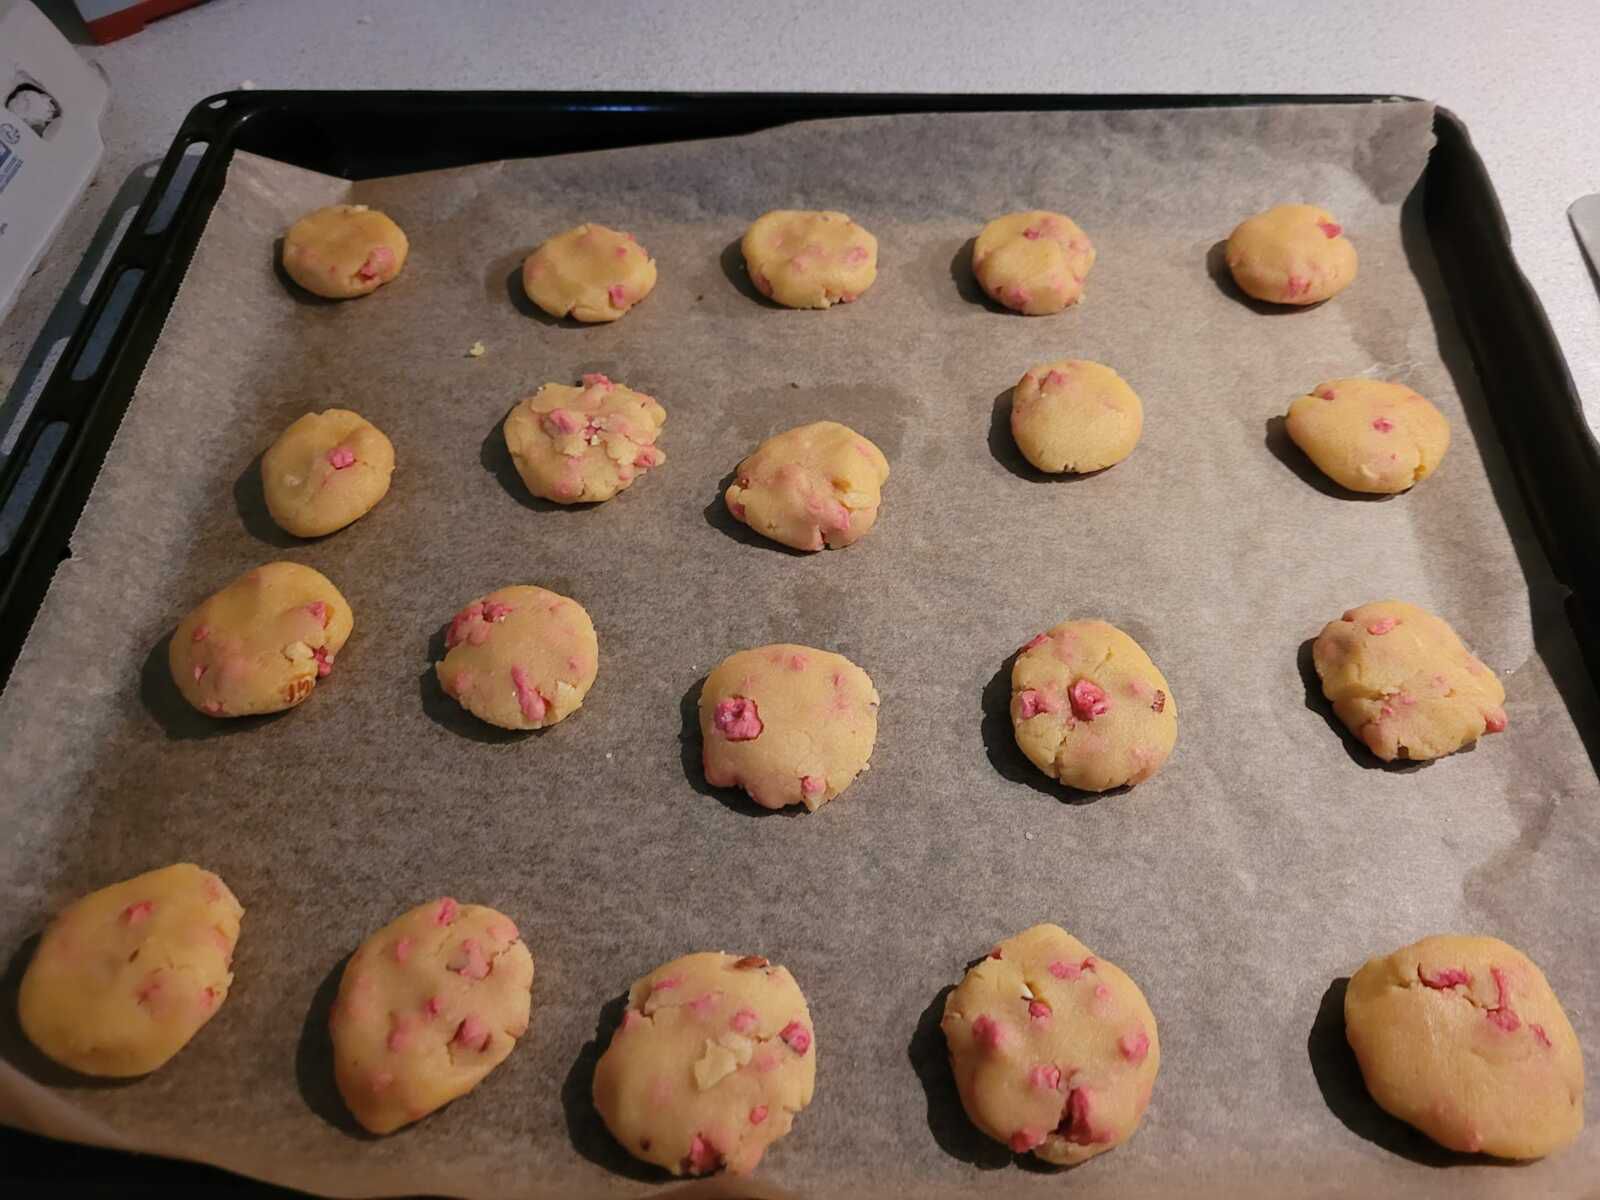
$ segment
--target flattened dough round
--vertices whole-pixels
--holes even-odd
[[[1177,735],[1177,707],[1168,682],[1143,649],[1128,634],[1101,620],[1071,620],[1035,637],[1019,652],[1012,669],[1011,717],[1018,746],[1043,773],[1073,788],[1096,792],[1143,782],[1155,774],[1171,754]]]
[[[1310,305],[1330,298],[1350,284],[1357,274],[1357,252],[1338,222],[1323,208],[1305,204],[1282,204],[1247,219],[1234,229],[1227,242],[1226,260],[1235,281],[1246,294],[1263,301],[1292,305]]]
[[[265,501],[275,522],[288,533],[305,538],[324,536],[347,526],[370,511],[387,493],[395,463],[394,447],[386,435],[355,412],[340,408],[302,415],[285,430],[262,457],[261,470]]]
[[[612,1134],[631,1155],[679,1175],[702,1175],[724,1167],[733,1174],[746,1174],[756,1166],[769,1145],[789,1132],[794,1118],[812,1100],[816,1060],[815,1037],[806,1001],[791,973],[761,957],[707,952],[686,955],[658,968],[632,985],[623,1019],[595,1068],[593,1102]]]
[[[1399,384],[1363,378],[1349,378],[1327,381],[1290,404],[1285,425],[1290,438],[1326,476],[1348,489],[1364,493],[1392,494],[1406,490],[1435,471],[1450,445],[1450,423],[1438,409],[1414,391]]]
[[[313,568],[290,562],[271,562],[254,569],[204,601],[179,623],[169,645],[169,667],[179,691],[194,708],[214,717],[235,717],[275,712],[295,706],[309,696],[319,680],[327,676],[353,628],[353,612],[333,583]]]
[[[1087,360],[1062,360],[1030,369],[1012,391],[1011,431],[1021,453],[1039,470],[1052,473],[1087,473],[1107,468],[1123,460],[1134,449],[1142,431],[1142,404],[1132,389],[1112,368]]]
[[[336,1083],[351,1113],[370,1133],[386,1134],[418,1120],[474,1089],[512,1050],[529,1025],[533,961],[513,921],[493,908],[458,903],[447,897],[415,907],[370,936],[347,962],[330,1019]]]
[[[652,291],[657,279],[657,264],[631,234],[588,222],[548,239],[532,252],[523,263],[523,286],[528,298],[553,317],[570,317],[584,323],[611,322],[621,317]]]
[[[470,604],[454,616],[446,633],[446,657],[435,666],[441,687],[474,715],[491,724],[514,730],[540,729],[559,723],[580,707],[597,674],[598,657],[597,635],[587,611],[576,601],[536,586],[519,585],[502,588]]]
[[[982,289],[999,304],[1025,315],[1049,315],[1080,301],[1086,277],[1095,262],[1096,252],[1084,231],[1066,215],[1038,210],[1012,213],[992,220],[984,227],[974,242],[972,268]]]
[[[872,285],[876,277],[877,239],[845,214],[831,211],[774,210],[761,216],[749,227],[740,245],[752,283],[764,295],[787,308],[826,309],[835,303],[853,302]]]
[[[339,204],[319,209],[301,218],[287,231],[281,251],[284,270],[297,284],[316,295],[331,299],[349,299],[367,294],[398,276],[408,255],[408,241],[403,231],[385,214],[362,205]]]
[[[665,462],[665,453],[654,443],[666,418],[665,409],[652,397],[614,382],[602,374],[585,374],[579,388],[549,382],[514,407],[503,425],[505,440],[519,475],[534,495],[563,504],[602,502],[630,486],[640,474]]]
[[[1156,1021],[1139,987],[1117,966],[1093,955],[1082,943],[1054,924],[1040,924],[1004,941],[968,971],[961,984],[948,995],[941,1024],[961,1099],[969,1118],[986,1134],[1012,1148],[1059,1165],[1076,1164],[1118,1146],[1134,1134],[1145,1112],[1161,1062]]]
[[[1493,937],[1436,935],[1367,962],[1349,981],[1345,999],[1346,1034],[1372,1098],[1385,1110],[1449,1149],[1516,1159],[1538,1158],[1568,1145],[1583,1128],[1584,1071],[1580,1045],[1567,1016],[1540,969],[1517,949]]]
[[[1507,724],[1504,688],[1491,670],[1469,652],[1450,625],[1422,608],[1395,599],[1362,604],[1326,625],[1313,644],[1313,661],[1325,694],[1340,719],[1379,759],[1427,760],[1447,755],[1475,742],[1483,734],[1503,732]]]
[[[176,1054],[220,1010],[233,980],[230,967],[244,909],[219,877],[193,864],[181,863],[144,874],[86,895],[63,910],[46,930],[21,983],[18,1001],[19,1022],[28,1039],[52,1060],[81,1073],[101,1077],[133,1077],[156,1070]]]
[[[799,550],[811,551],[848,546],[864,537],[875,524],[881,501],[881,489],[890,472],[886,458],[876,445],[847,426],[831,421],[821,421],[791,429],[767,439],[739,465],[724,498],[732,516],[770,539]]]
[[[737,652],[720,663],[704,681],[698,705],[706,780],[715,787],[742,787],[759,806],[776,809],[800,802],[811,812],[841,793],[867,765],[875,743],[879,697],[867,673],[842,655],[801,645],[777,644]]]

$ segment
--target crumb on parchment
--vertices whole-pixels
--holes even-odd
[[[477,358],[482,357],[486,352],[485,344],[480,340],[473,343],[466,352],[466,357]]]

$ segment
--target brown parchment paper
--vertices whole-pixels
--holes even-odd
[[[588,1104],[590,1077],[630,981],[664,959],[704,947],[767,954],[792,968],[812,1003],[820,1058],[815,1101],[748,1184],[711,1183],[722,1195],[1351,1195],[1594,1194],[1600,1134],[1528,1168],[1464,1164],[1390,1122],[1367,1101],[1342,1040],[1342,980],[1366,959],[1436,930],[1488,931],[1521,946],[1545,968],[1591,1053],[1600,1042],[1597,782],[1578,730],[1594,716],[1546,564],[1531,541],[1426,246],[1413,191],[1430,145],[1430,105],[1400,104],[1203,111],[911,116],[804,124],[748,136],[347,183],[241,153],[0,708],[0,947],[11,957],[0,1068],[4,1119],[61,1135],[189,1156],[320,1192],[554,1197],[642,1195],[664,1184],[614,1146]],[[998,939],[1044,919],[1061,923],[1140,982],[1159,1018],[1164,1063],[1142,1132],[1065,1180],[1018,1164],[964,1121],[936,1030],[945,988]],[[166,1069],[111,1087],[63,1077],[21,1041],[10,1008],[34,933],[71,896],[185,858],[219,871],[247,906],[234,990],[221,1014]],[[503,908],[520,923],[537,962],[531,1034],[476,1093],[397,1137],[357,1137],[332,1087],[324,1019],[343,959],[366,934],[411,904],[445,893]],[[770,815],[703,782],[692,706],[706,671],[734,649],[783,639],[834,648],[866,667],[884,698],[873,768],[816,815]],[[1382,769],[1334,726],[1309,674],[1307,640],[1348,605],[1393,595],[1439,611],[1507,681],[1510,732],[1423,769]],[[1141,641],[1170,679],[1181,710],[1176,756],[1153,782],[1096,800],[1058,790],[1020,759],[1005,714],[1010,655],[1033,634],[1068,616],[1107,617]],[[166,678],[165,638],[192,604],[253,565],[281,556],[323,569],[354,604],[356,629],[332,676],[303,707],[277,718],[217,723],[186,710]],[[432,681],[442,625],[466,600],[518,581],[578,597],[600,632],[601,674],[581,713],[542,736],[502,735],[462,714]],[[878,529],[847,552],[799,556],[756,540],[722,513],[719,482],[764,435],[819,417],[846,421],[881,445],[893,465]],[[668,462],[610,504],[568,511],[529,500],[509,467],[498,426],[515,399],[599,370],[662,399]],[[1377,502],[1333,494],[1283,440],[1272,419],[1320,379],[1362,373],[1405,381],[1446,411],[1456,440],[1440,471],[1412,494]],[[351,529],[309,544],[278,534],[260,505],[255,458],[295,415],[333,405],[357,408],[393,437],[400,464],[388,499]],[[1112,363],[1144,398],[1147,428],[1131,458],[1103,475],[1068,481],[1035,478],[1009,443],[1006,393],[1025,368],[1066,355]],[[1244,214],[1302,197],[1330,206],[1360,245],[1360,278],[1344,296],[1311,311],[1259,311],[1216,277],[1216,244]],[[840,207],[880,237],[880,277],[861,302],[822,314],[777,310],[750,291],[734,247],[747,222],[769,207]],[[586,218],[631,230],[659,258],[659,288],[621,323],[587,329],[545,319],[519,297],[516,267],[537,240]],[[1049,319],[1006,315],[975,294],[966,244],[989,216],[1029,205],[1069,211],[1100,250],[1084,305]],[[382,206],[412,237],[405,274],[370,299],[329,305],[292,291],[273,268],[273,240],[308,207],[345,199]]]

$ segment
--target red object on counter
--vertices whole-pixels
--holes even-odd
[[[74,0],[90,34],[97,44],[104,44],[124,38],[142,30],[149,22],[199,4],[203,0]]]

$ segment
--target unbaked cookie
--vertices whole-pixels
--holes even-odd
[[[879,697],[867,673],[841,655],[800,645],[776,644],[733,653],[711,672],[702,688],[698,706],[705,776],[714,787],[741,786],[759,806],[775,809],[800,802],[811,812],[841,793],[867,765],[875,743]]]
[[[766,213],[749,226],[740,245],[752,283],[763,295],[789,308],[820,309],[855,300],[870,287],[876,278],[877,238],[840,212],[779,210]]]
[[[334,409],[307,414],[293,422],[264,454],[260,468],[266,504],[274,521],[287,532],[303,538],[323,536],[346,526],[368,513],[388,492],[395,461],[393,445],[383,433],[352,410]]]
[[[1062,360],[1028,370],[1013,390],[1010,426],[1017,446],[1030,463],[1043,472],[1085,473],[1101,470],[1122,461],[1134,449],[1142,430],[1142,405],[1137,395],[1112,368],[1086,360]]]
[[[1171,755],[1177,735],[1177,707],[1168,682],[1143,649],[1129,635],[1099,619],[1067,621],[1032,639],[1017,655],[1012,670],[1010,713],[1018,746],[1043,773],[1073,788],[1096,792],[1143,782],[1155,774]]]
[[[578,602],[536,586],[509,586],[473,602],[453,617],[445,636],[446,656],[435,666],[441,688],[481,720],[513,730],[541,729],[558,723],[580,707],[596,676],[598,665],[597,637],[588,613]]]
[[[812,551],[848,546],[864,537],[875,524],[881,500],[881,488],[890,473],[886,458],[874,443],[839,422],[822,421],[791,429],[767,439],[739,465],[724,498],[732,516],[770,539],[799,550]]]
[[[639,475],[665,461],[665,455],[654,443],[666,418],[665,409],[652,397],[614,382],[602,374],[585,374],[580,388],[550,382],[514,407],[504,423],[504,438],[519,475],[534,495],[563,504],[605,501],[632,484]]]
[[[1504,688],[1493,672],[1469,652],[1447,622],[1412,604],[1390,599],[1361,605],[1326,625],[1313,644],[1313,661],[1325,694],[1341,721],[1380,759],[1428,760],[1452,753],[1488,734],[1502,732],[1507,725]]]
[[[1242,291],[1259,300],[1292,305],[1309,305],[1328,299],[1352,283],[1357,273],[1357,252],[1340,225],[1324,208],[1304,204],[1282,204],[1247,219],[1234,229],[1227,242],[1225,261]]]
[[[353,629],[353,612],[339,590],[319,571],[292,562],[272,562],[256,568],[204,601],[179,624],[169,644],[169,669],[178,688],[190,705],[214,717],[235,717],[276,712],[300,704],[329,673]]]
[[[1581,1048],[1567,1016],[1540,969],[1516,948],[1492,937],[1438,935],[1369,961],[1349,981],[1344,1008],[1346,1034],[1372,1098],[1385,1110],[1449,1149],[1516,1159],[1538,1158],[1568,1145],[1582,1129],[1584,1077]]]
[[[1027,211],[1008,214],[989,222],[975,240],[972,258],[973,272],[983,290],[997,302],[1026,316],[1054,314],[1081,300],[1087,275],[1094,264],[1097,255],[1087,236],[1067,215],[1043,211]]]
[[[657,264],[632,235],[588,222],[546,240],[525,259],[522,276],[528,298],[553,317],[570,317],[585,323],[608,322],[620,318],[651,292],[657,280]]]
[[[958,1089],[968,1117],[986,1134],[1012,1148],[1059,1165],[1077,1164],[1121,1144],[1134,1134],[1146,1110],[1161,1060],[1155,1019],[1139,987],[1120,968],[1094,955],[1059,926],[1042,923],[1000,943],[948,994],[941,1023]]]
[[[157,1070],[178,1052],[219,1010],[234,979],[230,969],[244,909],[219,877],[193,864],[182,863],[143,874],[84,896],[64,909],[45,931],[19,987],[18,1014],[23,1033],[49,1058],[84,1075],[127,1078]]]
[[[297,284],[316,295],[331,299],[346,299],[365,295],[397,277],[408,255],[408,240],[402,230],[385,214],[362,205],[339,204],[319,209],[298,220],[285,235],[281,252],[283,269]]]
[[[529,1024],[533,962],[513,921],[490,907],[460,904],[448,897],[416,907],[371,935],[347,962],[329,1021],[337,1086],[352,1114],[367,1131],[383,1135],[420,1119],[474,1089],[511,1051]]]
[[[632,985],[622,1021],[595,1067],[593,1102],[613,1136],[632,1156],[680,1175],[702,1175],[723,1168],[737,1175],[753,1170],[769,1145],[789,1132],[795,1116],[812,1101],[816,1060],[815,1035],[805,999],[791,973],[760,956],[706,952],[686,955],[658,968]]]
[[[1364,378],[1348,378],[1324,382],[1291,404],[1286,419],[1287,434],[1325,475],[1346,488],[1363,493],[1398,493],[1431,474],[1438,466],[1450,444],[1450,426],[1443,414],[1423,397],[1400,384]]]

